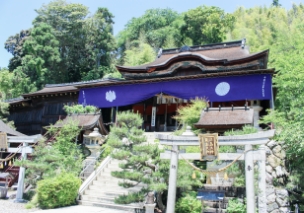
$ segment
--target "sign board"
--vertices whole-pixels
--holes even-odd
[[[7,134],[4,132],[0,132],[0,151],[6,151],[8,149],[7,140]]]
[[[199,160],[213,160],[217,159],[218,153],[218,134],[216,133],[212,134],[199,134],[199,140],[201,152],[201,159]]]
[[[156,107],[154,106],[153,105],[152,110],[151,123],[151,127],[155,127],[156,113]]]

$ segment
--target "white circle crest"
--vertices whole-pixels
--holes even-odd
[[[229,83],[225,82],[222,82],[220,83],[216,86],[215,91],[218,96],[223,96],[227,95],[230,90],[230,86]]]

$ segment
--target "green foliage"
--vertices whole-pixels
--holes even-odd
[[[32,154],[34,159],[30,160],[24,160],[16,161],[15,164],[27,168],[26,173],[26,183],[33,185],[35,187],[38,180],[49,178],[53,177],[63,172],[74,174],[77,177],[82,167],[82,156],[81,151],[75,143],[75,139],[78,135],[80,131],[77,124],[73,121],[70,121],[59,130],[54,131],[54,126],[47,134],[48,137],[55,137],[55,141],[51,144],[46,144],[45,141],[40,141],[36,147],[35,145],[35,152]]]
[[[140,192],[138,193],[134,193],[127,195],[122,195],[114,199],[115,204],[116,203],[123,204],[129,204],[133,202],[142,202],[144,200],[145,194],[146,193]]]
[[[188,212],[195,213],[201,213],[202,211],[202,205],[201,201],[196,198],[196,192],[190,191],[189,191],[177,201],[175,210],[176,212],[177,213],[190,213]]]
[[[112,157],[116,159],[123,160],[119,165],[122,171],[111,172],[113,176],[120,178],[124,180],[120,185],[128,188],[134,186],[134,184],[142,182],[147,185],[140,194],[136,194],[130,193],[124,196],[120,196],[115,202],[124,203],[136,202],[140,199],[144,199],[143,192],[152,191],[156,191],[160,196],[168,186],[170,161],[166,160],[160,160],[160,153],[165,150],[160,149],[157,143],[153,144],[142,144],[147,140],[143,135],[143,131],[140,129],[143,121],[140,115],[129,112],[122,112],[117,114],[117,125],[112,127],[107,142],[108,145],[116,149],[112,154]],[[191,176],[193,169],[181,161],[179,162],[178,179],[177,186],[183,189],[190,189],[193,185],[198,186],[202,184],[199,180],[193,180]],[[128,181],[129,180],[135,181],[135,183]]]
[[[96,113],[98,109],[95,106],[89,105],[84,106],[80,104],[76,105],[72,105],[70,106],[68,105],[64,105],[64,109],[66,112],[66,113],[70,115],[70,114],[74,114],[91,113]]]
[[[53,28],[57,39],[59,43],[59,50],[61,61],[59,69],[61,76],[63,82],[71,82],[80,81],[81,79],[90,80],[96,77],[101,78],[103,73],[100,72],[99,66],[109,66],[111,62],[112,51],[114,50],[115,44],[114,38],[112,34],[113,16],[106,8],[98,8],[96,12],[90,17],[88,17],[89,11],[87,7],[81,4],[73,3],[68,3],[62,0],[56,0],[58,1],[53,1],[37,10],[38,15],[33,22],[35,26],[40,23],[47,23]],[[93,70],[98,73],[93,74]]]
[[[242,135],[256,133],[259,131],[254,127],[250,125],[246,125],[244,126],[243,126],[241,130],[229,130],[224,133],[225,136]]]
[[[36,90],[35,86],[32,84],[30,78],[25,75],[22,71],[22,67],[19,67],[12,72],[11,72],[5,68],[0,69],[0,99],[4,100],[18,97],[22,94],[32,92]]]
[[[43,6],[36,11],[38,15],[33,22],[33,29],[24,31],[24,30],[14,36],[10,36],[5,43],[5,48],[14,56],[10,61],[9,67],[10,71],[16,70],[18,68],[31,79],[31,81],[39,90],[46,84],[92,80],[101,78],[106,74],[116,71],[112,64],[114,56],[114,52],[116,44],[113,35],[113,15],[105,8],[99,8],[92,16],[88,17],[89,11],[87,7],[81,4],[73,3],[68,3],[63,0],[55,0]]]
[[[280,5],[279,0],[273,0],[272,6],[279,7],[281,6],[281,3]]]
[[[228,203],[228,205],[227,209],[226,209],[228,213],[246,213],[246,204],[245,204],[237,199],[230,199]]]
[[[191,104],[178,108],[177,113],[177,115],[173,118],[177,119],[177,121],[185,126],[189,125],[190,126],[192,127],[192,131],[196,129],[194,125],[194,124],[198,122],[202,111],[206,106],[206,101],[201,99],[196,99],[191,101]]]
[[[76,198],[78,194],[78,190],[81,184],[81,180],[73,174],[67,173],[62,173],[55,177],[42,180],[38,182],[37,193],[38,204],[40,208],[44,209],[48,209],[72,205],[76,203]]]
[[[22,65],[22,57],[24,56],[23,45],[25,41],[30,35],[30,30],[21,30],[20,32],[13,36],[11,36],[7,39],[5,43],[5,47],[4,47],[7,51],[13,55],[13,58],[10,59],[8,67],[10,71],[12,71],[16,69],[18,67]]]
[[[204,5],[190,10],[183,14],[184,23],[181,27],[180,32],[184,37],[189,37],[192,41],[194,45],[217,43],[223,41],[225,38],[227,31],[231,30],[235,21],[235,17],[233,15],[225,13],[224,10],[214,6],[209,7]]]
[[[234,177],[234,180],[233,185],[236,187],[244,187],[245,185],[245,179],[244,162],[240,161],[237,161],[231,166],[227,169],[228,174]],[[248,125],[244,125],[241,130],[229,130],[224,133],[225,136],[239,135],[243,135],[247,134],[256,133],[258,130],[252,126]],[[219,150],[222,153],[235,153],[239,147],[235,146],[221,146]]]
[[[35,193],[30,201],[31,202],[28,202],[25,206],[26,209],[30,209],[34,208],[38,206],[38,198],[37,193]],[[23,199],[28,200],[26,198]]]
[[[174,39],[173,33],[175,32],[175,28],[173,26],[174,21],[178,18],[179,14],[176,12],[168,8],[166,9],[162,9],[156,8],[158,9],[151,9],[146,11],[144,15],[138,18],[132,18],[127,24],[124,30],[120,32],[117,39],[118,41],[118,46],[123,50],[132,48],[134,44],[136,45],[139,40],[150,45],[154,50],[158,50],[160,48],[165,46],[169,41],[172,37]]]
[[[47,83],[53,83],[60,82],[61,74],[56,72],[58,72],[58,65],[61,60],[59,53],[59,43],[55,36],[54,32],[51,26],[45,23],[40,23],[33,28],[31,32],[31,37],[27,38],[23,45],[24,53],[25,54],[22,60],[22,69],[24,73],[28,76],[38,89],[40,89]]]
[[[155,53],[153,49],[148,44],[140,43],[139,47],[134,47],[125,51],[124,61],[124,65],[128,66],[132,66],[145,64],[151,62],[155,59]]]

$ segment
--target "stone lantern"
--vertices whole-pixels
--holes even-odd
[[[94,167],[97,159],[99,156],[100,145],[106,140],[105,136],[101,135],[97,128],[95,127],[93,131],[88,135],[83,135],[84,139],[83,144],[89,149],[91,153],[91,155],[86,158],[85,163],[86,170],[85,172],[89,174],[94,171]]]
[[[103,144],[105,137],[99,133],[98,128],[95,127],[93,131],[88,135],[83,135],[84,137],[84,142],[83,142],[86,147],[90,150],[91,154],[88,158],[96,159],[95,158],[99,155],[97,155],[101,144]]]

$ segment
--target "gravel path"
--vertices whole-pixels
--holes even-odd
[[[14,203],[13,200],[7,199],[8,200],[4,200],[0,199],[0,213],[27,213],[36,211],[39,209],[25,209],[25,204],[23,203]]]

